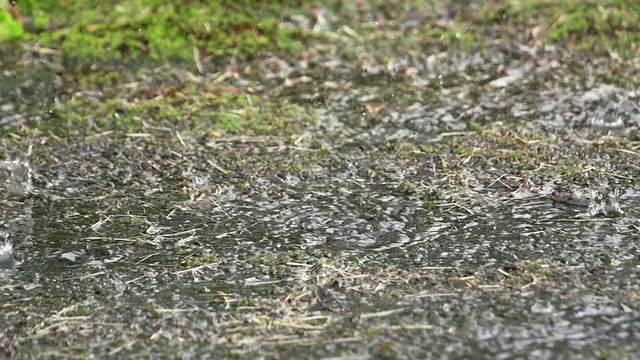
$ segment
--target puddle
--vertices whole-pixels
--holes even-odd
[[[548,358],[637,353],[639,273],[638,240],[640,195],[637,151],[615,143],[615,152],[593,147],[605,137],[626,140],[640,126],[635,94],[612,85],[558,90],[551,74],[519,64],[473,56],[458,63],[435,64],[434,73],[422,77],[349,76],[341,73],[326,80],[324,90],[281,94],[300,103],[311,103],[320,119],[313,145],[292,150],[205,148],[198,141],[125,137],[68,141],[42,140],[29,157],[17,152],[0,164],[0,180],[3,190],[0,266],[10,271],[0,281],[4,329],[25,354],[90,354],[97,357],[137,356],[153,352],[188,357],[256,357],[266,351],[286,356],[378,358],[429,358],[437,348],[443,357]],[[25,123],[11,117],[23,111],[22,95],[1,106],[7,127]],[[206,165],[212,159],[227,163],[217,169]],[[505,127],[504,136],[492,135],[491,129]],[[43,89],[41,85],[26,83],[25,88]]]
[[[320,176],[320,180],[287,179],[261,183],[253,192],[229,191],[191,204],[186,197],[158,193],[120,197],[33,198],[26,201],[14,217],[15,246],[22,262],[1,287],[8,305],[46,310],[30,330],[27,343],[38,344],[52,326],[64,333],[72,329],[108,339],[110,332],[127,332],[130,320],[135,317],[137,332],[167,336],[173,326],[185,327],[196,336],[213,336],[214,342],[227,345],[234,328],[244,326],[234,318],[251,322],[270,313],[270,321],[288,323],[292,293],[303,298],[319,277],[318,287],[328,285],[327,295],[335,300],[318,308],[335,309],[315,312],[307,301],[297,305],[310,314],[333,317],[334,326],[308,327],[296,349],[307,348],[312,356],[362,349],[368,355],[380,354],[387,342],[403,345],[402,356],[427,357],[426,348],[438,347],[451,356],[468,356],[470,349],[489,357],[515,357],[535,354],[543,359],[579,353],[586,356],[600,348],[618,348],[632,352],[630,342],[639,322],[637,310],[627,294],[637,288],[637,218],[584,217],[588,207],[560,204],[546,197],[512,201],[506,205],[469,209],[434,205],[429,196],[405,195],[393,184],[329,180]],[[270,338],[264,333],[262,347],[293,355],[292,348],[282,347],[289,337]],[[639,193],[628,191],[619,198],[622,209],[637,208]],[[357,335],[357,323],[384,337]],[[178,346],[185,351],[201,351],[192,339]],[[508,277],[528,279],[514,281],[514,289],[507,290],[495,280],[510,282]],[[311,341],[313,335],[345,340],[337,343]],[[422,290],[410,292],[397,291],[405,283]],[[349,285],[351,276],[366,278],[367,282]],[[70,321],[84,313],[90,316],[91,321]],[[328,172],[337,178],[354,170],[345,165],[343,174]],[[501,196],[503,190],[496,189],[485,196]],[[218,328],[227,335],[219,337],[210,332]],[[97,353],[108,355],[111,351],[95,349]],[[90,186],[82,191],[96,193]]]

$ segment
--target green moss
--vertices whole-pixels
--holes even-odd
[[[66,101],[59,103],[50,126],[46,124],[38,125],[42,131],[48,131],[59,136],[74,134],[88,135],[111,130],[130,133],[135,132],[146,132],[149,127],[163,127],[186,133],[211,134],[222,136],[238,135],[294,137],[304,132],[307,127],[315,123],[315,119],[308,110],[299,105],[264,94],[260,96],[245,93],[240,89],[225,83],[203,86],[188,82],[179,83],[174,74],[155,74],[159,85],[132,89],[128,84],[144,82],[145,76],[143,71],[141,80],[129,73],[113,73],[105,70],[82,77],[76,88],[69,88],[70,98]],[[91,89],[104,88],[99,99],[91,96],[95,91],[82,89]]]
[[[629,2],[617,0],[599,1],[589,1],[567,0],[560,1],[538,0],[528,0],[526,1],[509,1],[500,6],[487,5],[482,12],[478,12],[474,19],[475,24],[486,27],[493,23],[501,23],[503,27],[528,28],[532,39],[527,39],[528,44],[534,42],[541,45],[548,43],[561,45],[577,51],[608,56],[614,50],[621,58],[628,58],[637,53],[637,19],[640,14],[640,5],[636,2]]]
[[[8,11],[4,10],[2,5],[2,1],[0,1],[0,41],[10,40],[20,38],[22,37],[24,33],[22,23],[13,18],[13,17]]]
[[[455,26],[447,29],[439,28],[430,28],[427,32],[427,36],[433,37],[436,41],[438,43],[448,48],[458,49],[464,51],[470,49],[472,46],[479,45],[475,34],[466,28],[456,27]]]
[[[63,2],[49,1],[42,2],[28,1],[20,5],[20,10],[34,18],[33,25],[35,29],[29,34],[29,38],[39,42],[40,46],[58,49],[63,57],[106,61],[116,59],[134,61],[144,57],[157,62],[165,62],[173,60],[193,60],[196,49],[200,52],[201,58],[232,55],[238,58],[245,58],[273,50],[294,51],[299,49],[298,42],[302,35],[298,32],[279,29],[279,19],[284,9],[282,2],[262,2],[246,0],[202,3],[185,1],[169,2],[147,0],[107,2],[94,0],[86,1],[69,0]]]
[[[309,34],[297,30],[281,29],[279,23],[282,15],[298,11],[308,13],[308,9],[301,2],[281,1],[266,2],[246,0],[197,3],[184,1],[168,2],[149,0],[101,2],[96,0],[38,1],[20,2],[20,11],[33,19],[28,37],[42,46],[60,50],[62,56],[71,59],[80,58],[86,60],[152,60],[156,62],[179,60],[194,62],[197,53],[206,66],[213,60],[226,57],[247,58],[267,52],[278,51],[294,54],[300,51]],[[447,1],[430,2],[415,0],[406,2],[401,6],[389,6],[389,2],[371,1],[356,4],[333,1],[322,3],[334,13],[353,17],[351,40],[361,45],[377,49],[376,55],[382,63],[387,58],[385,47],[411,54],[419,53],[426,46],[433,49],[465,49],[492,43],[491,40],[504,39],[541,47],[549,43],[563,45],[578,51],[587,51],[605,55],[614,52],[624,59],[634,56],[637,52],[637,19],[640,14],[640,4],[618,0],[598,1],[565,0],[561,1],[539,0],[491,2],[478,9],[471,6],[457,7],[451,20],[440,15],[455,2]],[[409,32],[399,39],[370,27],[371,22],[362,22],[362,16],[400,17],[407,13],[421,13],[425,15],[423,30]],[[525,28],[527,32],[518,31],[520,39],[514,39],[514,30]]]

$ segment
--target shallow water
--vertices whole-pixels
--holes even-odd
[[[62,314],[43,313],[42,323],[33,324],[27,339],[35,344],[48,326],[61,326],[57,331],[87,332],[108,342],[110,329],[128,332],[130,319],[135,318],[135,332],[149,333],[174,325],[203,336],[221,325],[223,329],[235,326],[225,313],[235,317],[260,311],[261,302],[286,295],[290,285],[313,283],[313,276],[305,266],[293,272],[266,271],[258,259],[305,251],[302,258],[281,261],[306,263],[313,258],[313,249],[319,249],[335,263],[387,268],[399,271],[430,273],[426,284],[416,280],[417,293],[385,292],[362,293],[339,286],[330,290],[339,301],[338,310],[328,312],[338,322],[318,334],[338,338],[351,334],[347,343],[308,345],[311,356],[352,353],[367,357],[385,351],[386,346],[403,347],[393,351],[399,358],[468,356],[557,358],[590,355],[602,350],[633,352],[640,319],[632,297],[639,289],[637,266],[637,218],[584,217],[587,208],[563,205],[544,198],[514,201],[509,204],[468,211],[426,206],[418,199],[398,194],[393,187],[345,183],[328,185],[323,181],[292,181],[265,186],[268,197],[239,194],[218,198],[214,207],[210,202],[187,205],[177,197],[163,195],[97,200],[82,198],[60,199],[32,198],[24,205],[22,219],[14,224],[16,247],[22,261],[11,278],[3,281],[2,292],[8,307],[38,312],[60,302]],[[364,313],[398,309],[393,314],[363,322],[374,329],[363,335],[342,320],[345,308]],[[511,290],[495,284],[495,279],[523,275],[530,282],[514,284]],[[203,253],[212,254],[205,267],[189,270],[188,259]],[[623,209],[638,207],[638,194],[631,192],[619,200]],[[195,356],[202,350],[194,338],[176,346]],[[542,262],[534,271],[520,268],[520,262]],[[467,274],[468,280],[446,285],[445,279]],[[358,285],[398,287],[396,283],[379,280],[379,284]],[[14,311],[4,314],[13,322],[22,317]],[[66,318],[82,315],[90,318],[75,323]],[[294,354],[291,349],[272,344],[283,354]],[[240,296],[247,296],[256,304],[244,303]],[[108,349],[95,349],[90,351],[108,355]],[[278,268],[278,261],[263,266]],[[440,348],[440,356],[427,349]]]
[[[287,356],[373,358],[511,358],[634,357],[640,333],[638,247],[640,191],[637,180],[621,184],[621,179],[637,177],[638,162],[615,163],[604,150],[590,153],[574,144],[606,136],[623,139],[639,126],[636,109],[623,106],[630,92],[616,87],[595,86],[589,91],[544,92],[542,74],[512,70],[517,74],[529,74],[518,87],[483,75],[481,59],[474,57],[467,62],[480,68],[469,81],[453,75],[426,77],[425,84],[438,84],[437,89],[407,90],[415,79],[369,79],[349,90],[326,91],[323,106],[314,105],[322,123],[312,130],[315,140],[331,150],[324,153],[308,151],[318,144],[296,150],[243,152],[237,149],[208,153],[204,148],[193,152],[192,164],[164,171],[162,160],[174,160],[170,142],[151,154],[137,142],[121,144],[111,139],[34,147],[34,192],[28,199],[3,201],[1,214],[21,263],[0,281],[4,332],[16,336],[15,347],[26,356],[84,354],[106,356],[142,356],[153,353],[190,358],[234,356]],[[550,147],[567,163],[594,156],[586,171],[600,169],[598,182],[577,184],[560,169],[556,179],[535,178]],[[519,135],[552,133],[549,137],[502,147],[479,135],[481,129],[511,122],[522,125]],[[625,108],[625,126],[593,131],[594,119],[611,107]],[[221,174],[201,164],[198,151],[224,162],[226,157],[244,159],[228,174]],[[544,144],[518,163],[501,162],[502,157],[538,141]],[[598,193],[579,205],[561,199],[584,199],[575,192]],[[495,151],[474,158],[468,154],[493,146]],[[572,102],[594,105],[574,113]],[[622,211],[609,211],[606,205],[617,201]],[[514,186],[504,175],[522,176]],[[449,145],[442,151],[426,151],[438,144]],[[376,112],[371,106],[385,103],[386,108]],[[16,146],[12,160],[25,151]],[[558,145],[554,138],[574,139]],[[459,146],[452,138],[468,141]],[[406,155],[402,148],[415,145]],[[301,92],[299,101],[309,101]]]

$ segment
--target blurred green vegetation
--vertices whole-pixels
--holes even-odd
[[[38,41],[38,46],[59,51],[62,56],[95,60],[131,60],[146,57],[158,62],[193,59],[195,50],[202,56],[234,56],[241,59],[268,51],[285,51],[294,53],[299,50],[303,36],[299,31],[279,29],[279,20],[289,1],[222,0],[218,1],[191,1],[187,0],[171,1],[147,0],[122,1],[108,0],[64,0],[58,1],[26,0],[20,2],[18,9],[28,23],[27,39]]]
[[[631,58],[637,55],[640,30],[640,1],[610,0],[512,0],[493,4],[487,3],[482,11],[475,14],[474,19],[475,26],[510,28],[517,33],[526,30],[532,43],[560,45],[570,50],[598,55],[611,55],[614,51],[620,58]]]
[[[159,78],[161,74],[149,73],[148,65],[178,62],[183,68],[205,63],[204,74],[219,71],[233,59],[246,60],[272,53],[289,61],[296,61],[303,48],[320,49],[345,62],[358,62],[363,52],[367,52],[382,64],[397,57],[422,55],[428,53],[469,51],[498,44],[524,45],[536,53],[555,45],[561,54],[571,57],[582,55],[589,59],[613,59],[620,63],[638,56],[640,3],[618,0],[541,0],[465,1],[409,0],[397,3],[381,0],[264,0],[175,0],[24,0],[13,6],[6,0],[0,0],[0,42],[17,44],[22,41],[33,53],[54,54],[55,61],[80,60],[79,73],[70,66],[64,66],[62,100],[56,112],[74,128],[90,119],[91,130],[99,131],[116,128],[131,132],[139,131],[146,121],[167,126],[179,122],[192,131],[231,134],[288,136],[302,134],[315,120],[301,104],[283,103],[280,98],[263,94],[249,95],[224,80],[211,87],[189,84],[188,75],[175,80],[168,69],[164,75],[168,80],[149,87],[141,85],[134,91],[122,84],[144,84],[149,77]],[[318,18],[313,9],[318,7],[326,10],[327,26],[325,32],[314,33],[310,28]],[[79,95],[99,89],[105,99],[119,100],[98,102]],[[135,65],[122,67],[98,66],[112,61],[117,64],[128,63]],[[148,70],[141,76],[133,73],[140,68]]]
[[[0,42],[9,40],[18,39],[22,37],[24,33],[23,27],[21,22],[14,15],[11,11],[12,7],[11,8],[7,0],[0,0]]]
[[[305,45],[311,33],[300,28],[293,29],[280,27],[282,18],[299,13],[310,17],[313,6],[324,7],[337,17],[339,23],[349,24],[367,39],[371,32],[366,26],[367,18],[379,13],[390,19],[397,19],[399,27],[412,16],[423,16],[429,19],[418,39],[412,36],[398,42],[427,43],[431,46],[453,47],[463,51],[484,46],[495,39],[513,40],[516,35],[521,43],[528,34],[535,45],[558,44],[576,50],[605,55],[615,53],[622,58],[631,58],[638,52],[640,8],[640,2],[617,0],[509,0],[496,2],[408,0],[397,4],[380,0],[330,0],[326,1],[280,0],[269,1],[239,0],[198,1],[190,0],[165,1],[157,0],[21,0],[10,12],[8,0],[0,0],[0,40],[20,39],[37,43],[38,47],[51,49],[63,57],[90,60],[137,60],[144,58],[160,63],[176,60],[192,60],[196,57],[245,59],[268,52],[279,52],[296,56]],[[454,17],[435,26],[432,21],[446,13]]]

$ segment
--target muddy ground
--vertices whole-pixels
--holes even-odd
[[[76,61],[55,63],[46,52],[30,49],[2,62],[0,118],[4,155],[32,168],[32,188],[25,197],[5,189],[1,211],[5,228],[19,260],[3,272],[0,281],[0,355],[19,358],[304,358],[320,359],[513,358],[559,359],[568,358],[632,359],[640,350],[640,108],[638,92],[640,59],[629,50],[602,54],[572,46],[577,40],[549,45],[526,23],[486,25],[481,44],[454,34],[475,7],[449,8],[458,15],[416,13],[411,7],[391,9],[348,1],[342,7],[283,16],[280,26],[319,33],[305,41],[301,54],[263,53],[252,59],[222,61],[199,73],[197,63],[153,67]],[[453,31],[452,39],[443,36],[419,43],[411,40],[425,24]]]

